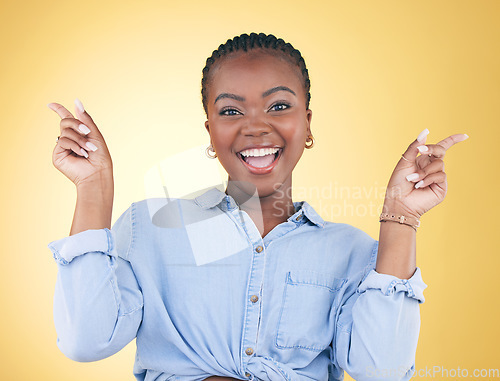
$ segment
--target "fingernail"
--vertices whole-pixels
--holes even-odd
[[[417,140],[419,142],[424,142],[426,140],[426,136],[429,134],[429,130],[427,128],[425,129],[418,135]]]
[[[466,134],[462,134],[466,137],[465,138],[464,140],[469,138],[470,137]]]
[[[90,142],[86,142],[86,146],[93,151],[96,151],[97,149],[97,148],[94,144]]]
[[[424,152],[428,151],[428,147],[424,145],[420,146],[417,147],[417,148],[421,153]]]
[[[81,147],[81,152],[85,158],[88,158],[88,153],[82,148]]]
[[[423,185],[424,181],[422,180],[420,181],[419,182],[415,184],[415,188],[419,188]]]
[[[80,124],[79,126],[79,130],[83,133],[86,134],[90,133],[90,129],[86,126],[84,124]]]
[[[406,177],[407,180],[410,181],[417,180],[415,179],[419,178],[419,174],[418,173],[414,173],[412,174],[411,174],[407,176]]]
[[[78,109],[81,113],[84,113],[85,111],[84,107],[81,101],[77,98],[75,100],[75,104]]]

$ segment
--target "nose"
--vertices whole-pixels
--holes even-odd
[[[272,127],[267,121],[262,118],[257,117],[247,118],[246,124],[245,122],[241,129],[241,134],[247,136],[256,136],[256,137],[268,134],[272,131]]]

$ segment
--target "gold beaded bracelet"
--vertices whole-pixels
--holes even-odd
[[[419,226],[420,226],[420,222],[418,219],[411,217],[406,217],[406,216],[387,213],[381,213],[379,220],[380,222],[387,221],[391,221],[396,222],[410,226],[416,231]]]

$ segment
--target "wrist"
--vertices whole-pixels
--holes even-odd
[[[397,224],[402,225],[407,225],[407,227],[411,227],[416,233],[418,227],[420,226],[420,218],[421,216],[408,210],[405,206],[400,203],[396,201],[387,202],[387,198],[383,206],[382,211],[380,215],[379,220],[383,225],[389,222],[389,225],[393,225]]]
[[[381,213],[385,213],[393,215],[409,217],[409,218],[413,218],[420,221],[421,215],[412,211],[411,211],[401,203],[395,200],[389,201],[386,200],[383,205]]]
[[[418,227],[420,226],[420,221],[412,217],[407,217],[403,215],[401,215],[390,213],[381,213],[380,217],[379,218],[379,222],[383,223],[387,222],[391,222],[396,223],[399,225],[406,225],[410,227],[416,232]]]
[[[112,172],[98,172],[92,176],[76,184],[77,195],[98,194],[113,194],[114,190],[114,183],[113,176]]]

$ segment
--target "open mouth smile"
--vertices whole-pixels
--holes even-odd
[[[251,173],[256,174],[266,174],[272,171],[276,165],[282,153],[283,149],[279,147],[267,147],[265,148],[254,148],[246,149],[237,153],[238,157]]]

